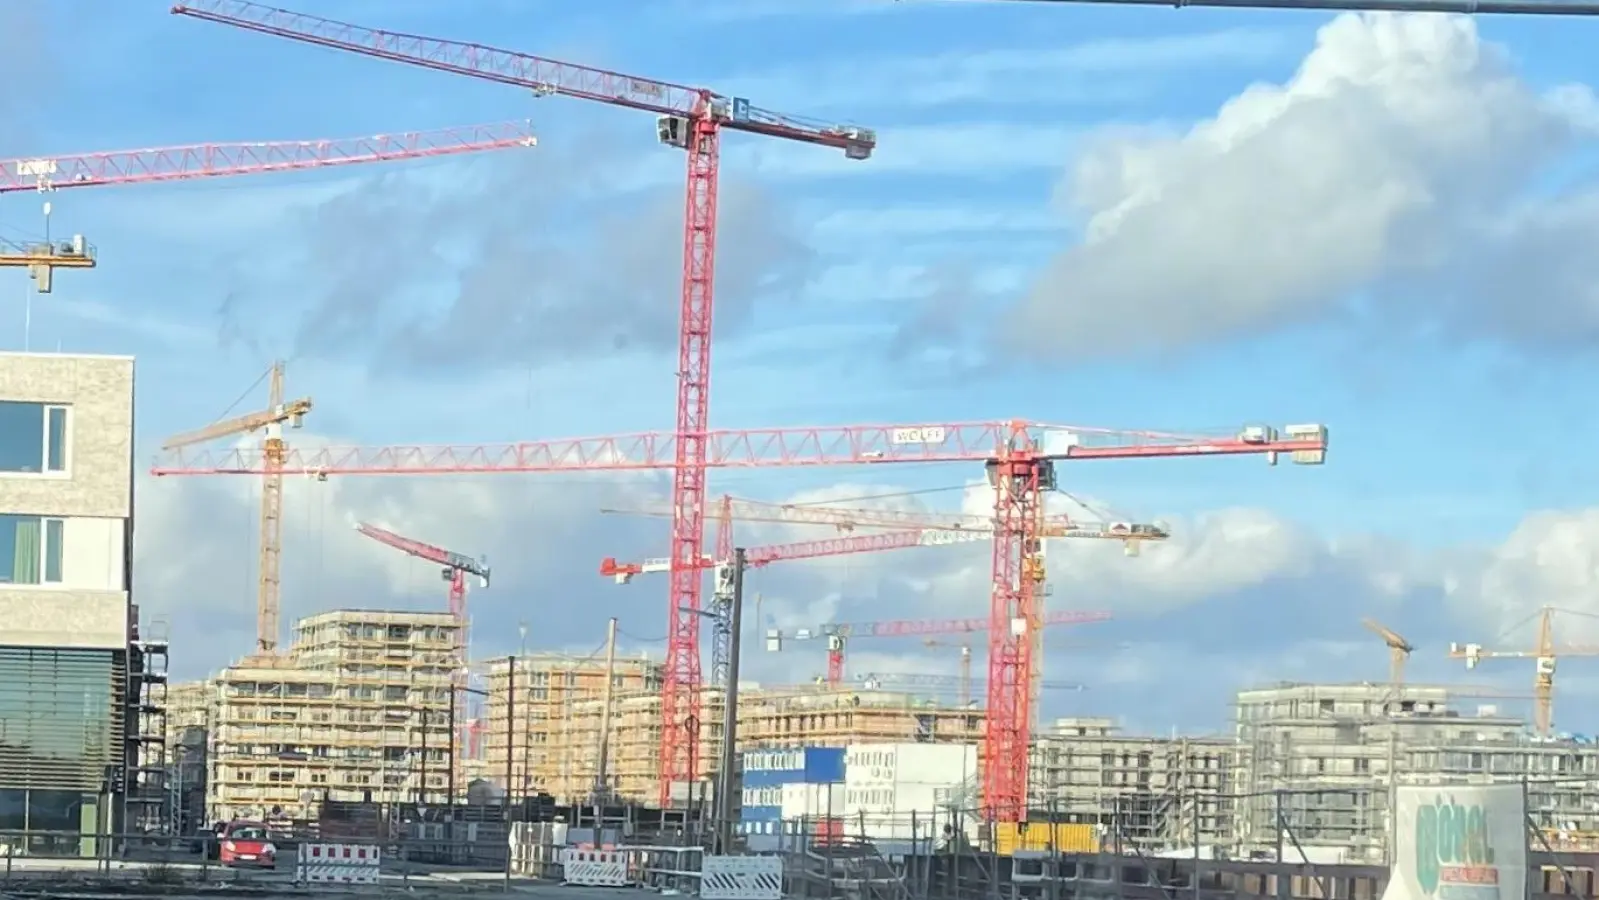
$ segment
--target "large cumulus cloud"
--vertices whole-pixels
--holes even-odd
[[[1079,358],[1133,351],[1168,351],[1310,323],[1359,320],[1389,328],[1423,327],[1536,347],[1587,347],[1599,332],[1599,299],[1594,258],[1573,243],[1599,224],[1599,194],[1588,184],[1560,185],[1557,166],[1593,139],[1593,102],[1585,86],[1540,90],[1522,78],[1503,49],[1483,40],[1467,17],[1375,14],[1343,14],[1325,26],[1296,72],[1282,84],[1255,84],[1230,99],[1212,116],[1182,130],[1119,127],[1102,129],[1060,184],[1060,200],[1084,225],[1082,239],[1059,254],[1020,303],[1001,341],[1044,358]]]

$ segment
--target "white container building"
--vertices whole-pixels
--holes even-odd
[[[846,752],[843,813],[845,834],[860,834],[877,842],[923,843],[936,842],[949,818],[951,804],[958,801],[967,785],[977,777],[977,747],[966,744],[888,743],[851,745]]]

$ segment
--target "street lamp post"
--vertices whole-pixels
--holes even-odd
[[[735,548],[728,576],[730,580],[730,607],[727,611],[731,639],[729,643],[727,680],[724,689],[723,731],[716,804],[718,823],[716,834],[719,854],[731,854],[737,807],[734,796],[738,717],[738,687],[740,672],[741,619],[744,575],[746,567],[746,552],[744,548]]]
[[[465,693],[488,698],[489,692],[461,684],[451,683],[449,691],[448,716],[448,732],[450,736],[448,756],[447,792],[448,790],[446,838],[451,847],[451,857],[454,858],[455,851],[453,826],[456,820],[457,767],[459,763],[458,754],[459,742],[457,730],[457,693]]]

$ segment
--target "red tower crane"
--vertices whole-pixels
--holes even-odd
[[[840,532],[847,533],[860,529],[899,529],[974,534],[978,540],[993,536],[994,523],[991,517],[964,513],[783,504],[724,496],[720,498],[718,517],[718,542],[730,541],[731,521],[833,526]],[[1040,536],[1048,538],[1091,539],[1121,541],[1128,555],[1137,555],[1141,544],[1169,540],[1169,529],[1162,523],[1105,522],[1085,521],[1070,515],[1045,515],[1040,522]],[[670,509],[646,508],[601,508],[600,513],[651,516],[671,516]]]
[[[826,683],[837,687],[844,683],[846,650],[851,638],[918,637],[930,635],[963,634],[989,631],[993,622],[988,617],[936,620],[895,620],[849,623],[827,623],[791,630],[769,629],[766,634],[766,646],[769,651],[781,651],[783,640],[796,641],[826,639],[828,646],[828,665]],[[1038,618],[1038,625],[1079,624],[1107,621],[1113,617],[1109,611],[1086,611],[1065,610],[1045,613]]]
[[[748,549],[745,560],[746,568],[759,568],[780,560],[805,559],[925,546],[939,546],[987,539],[990,535],[979,533],[952,533],[936,530],[917,531],[913,530],[762,546]],[[732,596],[729,590],[716,589],[713,634],[713,684],[726,683],[732,641],[738,637],[732,633],[731,612]],[[671,571],[671,558],[646,559],[639,563],[621,564],[614,558],[605,558],[601,565],[600,573],[624,585],[638,574]],[[730,525],[723,521],[719,525],[717,540],[719,549],[724,542],[728,544],[726,556],[701,558],[700,568],[709,569],[731,562],[733,556]],[[724,496],[722,509],[728,508]]]
[[[876,145],[876,133],[864,128],[808,121],[755,107],[746,99],[654,79],[643,78],[483,45],[379,30],[237,0],[207,0],[174,5],[173,13],[284,38],[532,90],[539,95],[563,95],[656,114],[658,141],[688,151],[679,343],[671,557],[675,561],[668,600],[668,639],[662,698],[663,734],[660,751],[662,787],[675,779],[692,778],[697,770],[696,749],[698,686],[701,680],[699,641],[702,571],[695,563],[702,558],[706,491],[707,444],[720,131],[727,129],[843,150],[848,159],[868,159]]]
[[[448,582],[448,610],[464,628],[466,614],[467,576],[476,576],[481,588],[488,588],[492,571],[483,557],[476,559],[419,541],[401,536],[393,532],[368,523],[358,523],[355,527],[359,533],[416,558],[442,566],[442,578]]]
[[[914,528],[928,533],[942,531],[950,538],[943,543],[985,540],[993,536],[993,520],[989,517],[952,512],[848,508],[819,505],[783,504],[721,496],[718,517],[718,547],[725,540],[729,549],[717,559],[728,559],[731,554],[731,522],[734,517],[746,522],[769,522],[791,524],[829,525],[846,534],[857,529]],[[1170,535],[1166,525],[1125,522],[1085,522],[1068,515],[1053,515],[1042,518],[1037,535],[1044,538],[1115,540],[1122,542],[1126,555],[1137,556],[1143,543],[1165,541]],[[828,684],[841,684],[844,673],[844,636],[828,635],[829,647]],[[713,658],[720,663],[728,658],[730,634],[718,617]],[[603,513],[670,515],[669,511],[653,509],[601,509]],[[1033,641],[1032,654],[1040,653],[1042,632],[1036,621],[1027,627]],[[1038,669],[1034,667],[1033,705],[1037,705]],[[969,675],[970,652],[962,660]],[[1034,613],[1043,613],[1042,604],[1034,604]]]
[[[985,723],[983,797],[990,818],[1015,822],[1025,811],[1031,666],[1025,623],[1035,621],[1034,591],[1044,574],[1039,556],[1043,490],[1054,488],[1057,461],[1263,455],[1274,465],[1284,454],[1296,465],[1324,464],[1329,435],[1322,425],[1250,426],[1223,436],[1056,426],[1014,419],[976,423],[851,426],[708,431],[693,440],[703,443],[708,467],[741,469],[790,466],[878,465],[907,462],[983,462],[996,491],[989,642],[988,708]],[[676,434],[646,432],[615,436],[483,445],[409,445],[292,449],[276,464],[284,474],[331,475],[407,475],[666,470],[680,465]],[[260,475],[270,465],[258,448],[196,448],[170,452],[151,468],[154,475]]]
[[[929,546],[990,540],[994,533],[992,519],[961,513],[861,509],[772,503],[722,496],[719,503],[717,540],[719,549],[726,545],[725,554],[703,560],[706,567],[731,558],[731,524],[734,516],[745,522],[756,521],[833,526],[842,532],[874,528],[916,529],[896,533],[903,546]],[[1065,515],[1047,516],[1040,522],[1039,537],[1121,541],[1127,555],[1136,556],[1142,543],[1168,540],[1170,530],[1160,524],[1082,522]],[[844,664],[844,635],[829,635],[829,663],[827,684],[842,684]],[[718,673],[729,657],[728,643],[732,638],[718,611],[713,658]],[[670,559],[646,560],[638,571],[668,571]],[[605,509],[601,512],[647,515],[670,515],[669,511],[650,509],[633,510]],[[800,547],[816,544],[832,546],[828,541],[777,546]],[[1036,628],[1029,628],[1036,640],[1041,635]]]
[[[491,570],[483,556],[476,559],[407,537],[368,523],[358,523],[355,527],[360,534],[414,557],[440,566],[443,579],[448,583],[447,607],[456,624],[460,641],[457,659],[451,671],[452,689],[459,695],[465,684],[468,649],[468,625],[466,605],[468,590],[467,576],[476,576],[481,588],[489,588]],[[476,754],[467,738],[469,734],[475,736],[483,723],[470,714],[464,717],[467,721],[452,738],[457,742],[456,753],[470,757]],[[460,757],[452,755],[452,760]]]
[[[924,531],[903,531],[795,542],[754,547],[746,550],[746,565],[750,568],[760,568],[777,561],[807,559],[928,546],[939,546],[988,539],[991,533],[950,534],[934,530]],[[648,558],[636,563],[622,563],[612,556],[601,561],[600,575],[613,578],[620,584],[629,583],[635,575],[671,571],[671,558]],[[728,560],[704,556],[696,563],[699,569],[709,569]]]

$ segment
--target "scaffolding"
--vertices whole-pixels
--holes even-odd
[[[212,822],[236,817],[315,820],[323,800],[440,803],[448,797],[452,679],[462,636],[458,623],[449,613],[340,610],[303,618],[295,624],[292,645],[282,657],[254,656],[230,667],[199,688],[184,687],[183,729],[204,728],[206,816]]]
[[[1089,717],[1060,718],[1035,740],[1030,767],[1030,808],[1052,814],[1059,822],[1091,824],[1115,833],[1124,846],[1131,844],[1141,851],[1161,851],[1195,844],[1223,844],[1230,840],[1235,746],[1229,737],[1164,737],[1123,734],[1112,719]]]
[[[135,605],[130,611],[132,621],[126,673],[127,722],[131,723],[124,733],[128,771],[124,796],[126,825],[129,829],[149,833],[170,833],[174,828],[174,817],[170,799],[167,743],[170,731],[168,719],[169,649],[168,630],[164,621],[156,620],[141,625],[138,621],[138,609]]]
[[[195,833],[206,821],[206,805],[210,722],[215,710],[216,686],[214,682],[206,681],[172,685],[168,695],[167,736],[165,744],[169,777],[169,802],[173,833],[183,835]]]
[[[981,710],[950,706],[902,692],[815,686],[768,688],[750,684],[739,688],[739,749],[834,746],[874,742],[975,743],[984,725]],[[511,769],[514,794],[549,793],[560,803],[586,802],[598,785],[599,736],[605,720],[603,667],[571,658],[540,655],[526,674],[518,670],[514,717],[523,728],[515,737]],[[610,796],[623,801],[654,803],[659,799],[658,748],[661,735],[658,664],[630,659],[628,669],[617,666],[609,717],[605,790]],[[702,762],[694,787],[676,786],[675,802],[691,804],[708,795],[708,784],[721,751],[723,692],[719,687],[701,689],[697,757]],[[489,779],[505,784],[505,661],[491,668],[488,735]]]
[[[535,653],[516,657],[514,691],[509,676],[512,666],[509,658],[488,661],[483,767],[473,772],[520,797],[549,792],[563,803],[587,799],[595,786],[592,768],[585,775],[572,771],[572,747],[577,731],[570,723],[576,707],[586,702],[597,702],[605,695],[606,665],[602,659],[555,653]],[[617,659],[612,669],[612,697],[655,696],[661,691],[662,665],[641,656]],[[511,728],[507,727],[508,698],[512,701]],[[508,745],[510,785],[506,784]],[[655,739],[659,739],[658,721]]]

